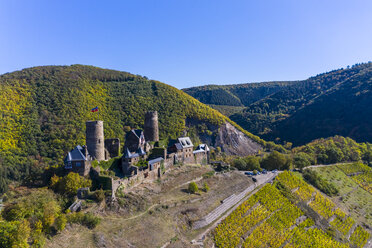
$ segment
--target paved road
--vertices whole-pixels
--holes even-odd
[[[209,231],[213,229],[224,219],[242,203],[246,199],[246,195],[251,192],[257,189],[257,187],[266,183],[272,180],[279,173],[279,171],[275,173],[270,172],[267,174],[263,174],[256,176],[257,182],[238,194],[238,195],[233,194],[233,195],[225,199],[223,203],[209,214],[203,218],[199,221],[194,224],[194,229],[198,229],[204,227],[208,225],[214,221],[216,222],[191,242],[194,245],[198,245],[199,247],[203,247],[203,242],[205,238]]]

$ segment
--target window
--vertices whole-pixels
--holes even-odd
[[[72,168],[72,164],[70,160],[69,163],[68,161],[65,167],[66,168]]]
[[[81,162],[77,162],[76,161],[75,166],[80,167],[81,166]]]

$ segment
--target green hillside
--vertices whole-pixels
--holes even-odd
[[[222,108],[219,105],[216,109],[228,110],[229,117],[245,129],[257,135],[263,135],[264,139],[274,140],[278,138],[283,141],[288,141],[298,145],[304,144],[314,139],[336,135],[350,136],[358,141],[372,141],[371,118],[368,119],[372,112],[371,82],[372,62],[356,65],[350,68],[336,70],[315,76],[303,81],[244,84],[217,86],[203,86],[183,90],[204,103],[210,104],[232,106],[245,106],[244,110],[238,111],[231,107]],[[240,101],[240,105],[236,105],[236,100],[226,101],[220,91],[227,91]],[[215,93],[213,97],[205,97]]]
[[[7,179],[18,180],[29,174],[34,170],[47,165],[61,165],[63,159],[67,152],[76,145],[85,143],[85,121],[98,118],[98,114],[90,111],[93,107],[99,107],[99,119],[104,120],[105,138],[119,137],[123,141],[125,132],[133,128],[142,128],[145,112],[152,110],[158,110],[159,116],[160,139],[176,138],[185,128],[185,123],[198,123],[189,130],[195,132],[190,134],[198,135],[197,132],[206,132],[209,126],[217,127],[230,120],[215,110],[199,102],[182,91],[163,83],[128,73],[98,68],[91,66],[75,65],[71,66],[47,66],[30,68],[6,74],[0,76],[0,190],[7,186]],[[264,145],[264,141],[243,130],[233,123],[237,127],[243,131],[250,137]],[[216,134],[208,132],[212,136]]]

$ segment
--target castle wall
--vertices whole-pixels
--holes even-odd
[[[159,141],[159,134],[158,119],[158,115],[157,111],[152,111],[154,112],[148,112],[145,114],[144,133],[146,142],[147,141]]]
[[[94,159],[98,161],[104,160],[105,159],[104,142],[104,136],[103,121],[87,121],[86,124],[86,143],[90,156]]]
[[[119,156],[120,152],[120,140],[118,138],[115,138],[111,139],[105,139],[104,142],[105,149],[108,151],[110,159],[111,158],[113,158]]]

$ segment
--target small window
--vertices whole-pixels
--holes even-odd
[[[72,164],[71,161],[69,161],[66,166],[66,168],[72,168]]]
[[[81,162],[77,162],[74,164],[78,167],[82,166],[81,165]]]

